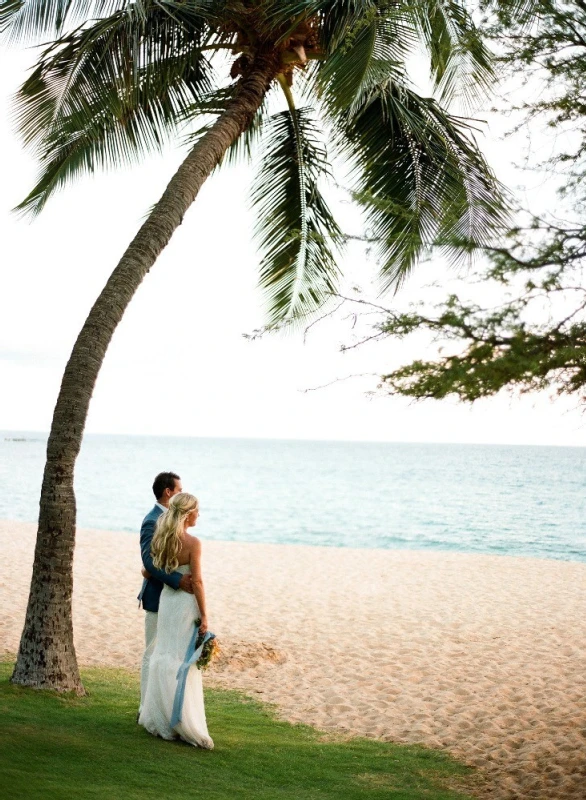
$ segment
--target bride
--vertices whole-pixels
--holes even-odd
[[[179,738],[191,744],[211,750],[214,745],[208,733],[205,715],[202,680],[202,674],[195,664],[202,648],[195,649],[198,632],[195,622],[200,619],[199,636],[209,637],[204,588],[201,573],[201,541],[187,533],[188,528],[195,526],[199,514],[197,498],[187,493],[179,493],[170,499],[168,510],[160,516],[152,542],[151,550],[155,566],[170,573],[177,570],[185,574],[191,572],[194,595],[174,590],[165,584],[161,595],[158,616],[156,645],[151,657],[145,697],[138,722],[154,735],[167,739]]]

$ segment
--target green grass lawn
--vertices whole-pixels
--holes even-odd
[[[187,800],[191,798],[265,800],[391,799],[462,800],[470,796],[455,788],[471,771],[440,752],[358,738],[350,740],[324,735],[307,726],[293,725],[276,720],[270,709],[235,692],[212,690],[205,692],[208,724],[217,749],[210,752],[153,737],[135,723],[139,687],[136,675],[113,669],[84,669],[83,680],[89,694],[83,698],[39,692],[10,685],[11,664],[0,664],[0,796],[6,800],[90,800]]]

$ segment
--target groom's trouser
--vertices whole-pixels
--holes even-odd
[[[145,610],[145,648],[142,661],[141,672],[141,700],[140,707],[142,708],[144,703],[148,681],[148,676],[150,660],[156,643],[158,613]]]

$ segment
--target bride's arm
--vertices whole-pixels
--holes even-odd
[[[198,538],[193,537],[190,556],[192,579],[193,592],[197,601],[201,617],[200,634],[206,633],[208,627],[205,594],[201,570],[201,543]]]

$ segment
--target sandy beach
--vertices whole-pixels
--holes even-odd
[[[483,797],[582,800],[586,797],[586,565],[560,561],[430,552],[337,549],[300,546],[204,542],[204,571],[211,627],[221,640],[223,659],[205,675],[207,684],[238,688],[275,705],[283,719],[306,722],[319,728],[444,749],[479,769],[482,781],[475,793]],[[140,586],[138,537],[127,533],[79,530],[75,562],[74,627],[80,664],[104,664],[138,670],[142,650],[143,614],[134,600]],[[35,525],[0,521],[0,539],[3,555],[0,567],[0,653],[15,653],[24,618],[33,556]]]

